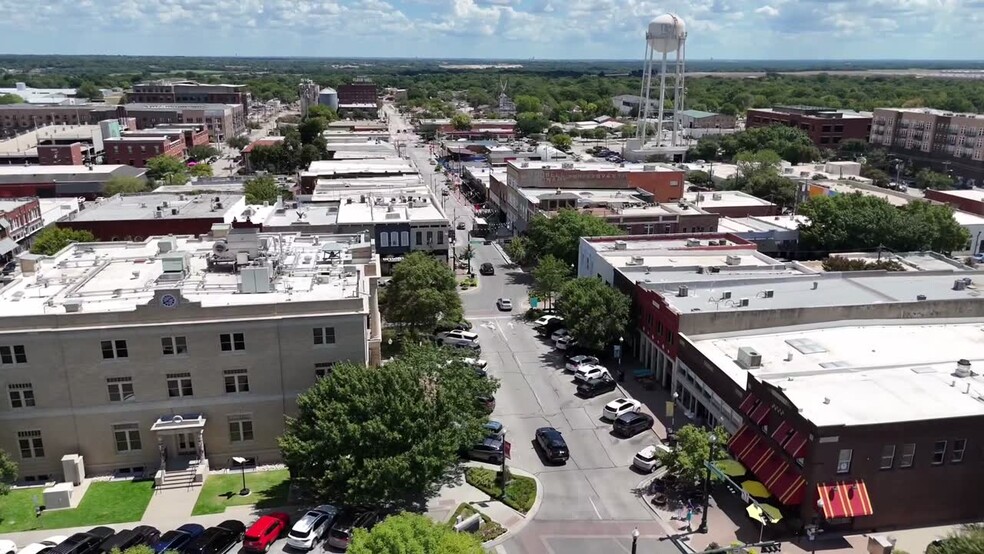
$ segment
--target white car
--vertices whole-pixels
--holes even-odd
[[[599,359],[593,356],[583,355],[579,355],[571,358],[566,362],[565,367],[566,371],[576,372],[581,366],[588,365],[596,365],[600,363]]]
[[[20,550],[20,554],[44,554],[68,538],[67,536],[59,535],[55,535],[35,543],[31,543]],[[0,554],[7,554],[12,551],[6,549],[7,547],[2,543],[9,542],[0,540]],[[13,552],[17,552],[15,546]]]
[[[502,311],[512,311],[513,307],[511,300],[507,298],[499,298],[496,302],[497,308]]]
[[[641,408],[641,404],[638,400],[626,398],[621,398],[608,403],[604,408],[602,414],[602,418],[608,420],[613,421],[623,414],[631,412],[638,412]]]
[[[0,539],[0,554],[16,554],[17,550],[16,544],[12,541],[8,540]]]
[[[577,342],[572,336],[568,335],[557,340],[554,345],[556,349],[564,351],[570,346],[578,344]]]
[[[566,329],[559,329],[553,333],[550,338],[552,342],[556,342],[562,338],[566,337],[570,335],[569,331]]]
[[[331,505],[322,505],[305,513],[293,526],[287,536],[287,546],[301,550],[312,550],[320,540],[326,536],[329,529],[338,514],[338,509]]]
[[[461,330],[453,330],[446,332],[438,333],[436,336],[437,343],[442,346],[445,345],[454,347],[469,348],[476,350],[480,348],[478,335],[472,332]]]
[[[660,456],[670,452],[670,448],[662,444],[658,444],[645,447],[635,455],[632,462],[632,466],[644,472],[651,472],[661,467]]]
[[[467,357],[462,359],[465,364],[477,369],[487,369],[488,361],[483,359]]]
[[[561,316],[553,315],[544,315],[539,318],[533,322],[533,327],[540,327],[544,326],[548,324],[554,320],[562,320]]]
[[[605,367],[598,365],[592,365],[588,366],[584,366],[578,369],[574,374],[574,379],[577,381],[585,382],[593,379],[600,378],[605,375],[610,375],[608,371]]]

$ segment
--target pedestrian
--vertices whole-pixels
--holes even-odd
[[[693,512],[692,508],[688,508],[686,515],[687,529],[688,531],[692,531],[692,522]]]

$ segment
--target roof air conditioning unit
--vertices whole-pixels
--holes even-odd
[[[644,258],[640,256],[632,256],[630,260],[630,265],[642,265],[644,261]]]
[[[764,291],[763,296],[765,298],[773,298],[774,296],[774,290],[770,289],[768,289]]]
[[[566,162],[562,164],[562,168],[565,169],[574,169],[574,164],[570,162]]]
[[[730,291],[723,291],[722,294],[721,299],[723,300],[732,298],[732,292]]]
[[[617,250],[626,250],[627,248],[627,242],[623,240],[616,240],[614,244],[614,249]]]
[[[713,193],[712,195],[712,199],[716,201],[722,200],[722,195],[719,193]]]
[[[750,302],[748,298],[741,298],[739,301],[738,307],[748,307]]]
[[[179,214],[179,210],[176,208],[171,208],[171,214],[173,215],[177,215]]]
[[[652,172],[656,170],[656,166],[652,164],[647,164],[643,165],[643,171],[646,172]]]
[[[971,364],[969,360],[965,359],[960,359],[957,363],[957,367],[954,374],[957,377],[965,378],[966,377],[970,377],[972,373],[971,370]]]
[[[163,217],[163,213],[162,210],[158,209],[154,211],[154,216],[152,216],[156,219],[162,218]]]
[[[754,349],[750,347],[739,347],[737,357],[737,362],[739,366],[745,369],[756,369],[761,367],[762,359],[761,355]]]
[[[957,279],[956,281],[955,279],[953,286],[953,290],[957,291],[961,291],[966,289],[966,284],[964,280],[962,279]]]
[[[169,202],[167,201],[163,201],[162,203],[162,207],[166,208],[169,207]]]
[[[680,297],[688,297],[689,295],[689,287],[686,285],[680,285],[678,288],[678,292],[677,296]]]
[[[726,258],[726,264],[730,266],[736,266],[741,264],[741,257],[734,255],[728,255]]]
[[[693,247],[700,246],[701,243],[699,239],[695,238],[688,238],[686,241],[686,246],[689,247]]]

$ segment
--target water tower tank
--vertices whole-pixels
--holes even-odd
[[[672,52],[678,49],[681,40],[686,34],[684,21],[677,15],[668,13],[659,16],[655,18],[649,23],[647,35],[647,40],[649,44],[655,51],[663,53]]]
[[[319,92],[318,101],[318,105],[326,106],[336,110],[338,109],[338,95],[335,89],[329,87],[325,87]]]

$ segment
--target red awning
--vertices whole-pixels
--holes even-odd
[[[760,464],[759,469],[755,474],[759,481],[763,483],[768,488],[772,487],[786,468],[787,464],[780,454],[770,451],[768,457]]]
[[[763,439],[757,437],[746,451],[744,456],[739,459],[743,465],[757,475],[771,456],[772,452],[768,443]]]
[[[805,495],[806,487],[806,482],[795,467],[787,464],[784,469],[775,480],[772,487],[768,487],[776,496],[783,505],[798,505],[802,503]]]
[[[798,458],[803,457],[803,452],[808,441],[807,435],[799,431],[794,430],[791,424],[784,420],[779,425],[771,435],[776,442],[783,446],[784,450],[794,458]]]
[[[757,424],[761,426],[768,414],[770,409],[769,405],[764,402],[758,406],[750,416],[751,420]]]
[[[756,399],[754,395],[748,394],[743,400],[739,407],[739,410],[747,415],[749,415],[756,403]]]
[[[746,450],[755,437],[754,431],[746,425],[744,425],[729,439],[728,446],[729,449],[736,457],[740,458],[740,454]]]
[[[798,431],[786,444],[784,449],[794,458],[803,458],[805,455],[806,446],[808,442],[808,435]]]
[[[856,481],[842,481],[834,483],[822,483],[817,485],[818,496],[823,503],[823,512],[826,519],[867,516],[873,514],[873,511],[867,489],[863,480]]]

